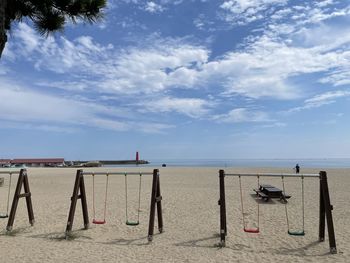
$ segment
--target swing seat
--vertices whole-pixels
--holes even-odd
[[[0,214],[0,218],[8,218],[8,214]]]
[[[92,223],[95,224],[104,224],[107,222],[104,220],[99,220],[93,219]]]
[[[288,234],[294,236],[304,236],[305,234],[304,230],[296,231],[292,231],[288,230]]]
[[[259,228],[244,228],[244,232],[249,233],[259,233],[259,231],[260,233]]]
[[[131,226],[135,226],[139,225],[139,221],[126,221],[126,225]]]

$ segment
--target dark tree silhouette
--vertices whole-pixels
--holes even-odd
[[[78,18],[86,22],[93,23],[99,20],[103,15],[102,10],[106,5],[106,0],[32,0],[28,1],[24,0],[0,0],[0,57],[7,41],[7,33],[11,28],[11,24],[15,21],[20,22],[24,17],[32,20],[35,28],[39,33],[46,36],[50,33],[56,31],[62,31],[67,20],[75,22]]]

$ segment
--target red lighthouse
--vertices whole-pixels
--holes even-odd
[[[139,154],[137,150],[136,155],[136,162],[138,165],[139,161]]]

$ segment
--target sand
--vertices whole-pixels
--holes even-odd
[[[7,219],[0,219],[0,262],[185,262],[340,262],[350,262],[350,211],[349,207],[350,169],[328,169],[328,174],[331,202],[334,206],[333,215],[338,254],[330,254],[327,234],[325,242],[318,242],[319,198],[319,179],[305,179],[305,237],[288,236],[284,204],[276,200],[260,204],[260,234],[244,233],[242,229],[242,216],[238,178],[226,177],[227,222],[228,234],[225,248],[218,247],[219,239],[218,172],[219,168],[178,168],[166,167],[160,169],[160,181],[163,200],[164,233],[159,234],[156,227],[152,244],[147,241],[151,176],[144,176],[142,183],[140,218],[140,225],[135,227],[125,226],[125,196],[123,176],[110,176],[108,193],[106,225],[91,225],[89,230],[83,230],[83,221],[80,203],[78,203],[71,238],[67,241],[64,235],[73,187],[76,169],[64,168],[28,168],[29,180],[32,196],[35,219],[35,226],[29,226],[24,198],[20,200],[12,233],[6,234]],[[290,226],[296,229],[302,225],[301,208],[301,181],[297,178],[286,179],[286,191],[292,196],[288,204]],[[251,189],[257,185],[256,178],[243,178],[242,185],[246,221],[253,227],[257,220],[257,205]],[[95,187],[96,216],[100,219],[103,215],[105,176],[96,176]],[[129,210],[130,220],[136,219],[138,176],[129,178]],[[226,172],[291,172],[290,169],[270,168],[227,168]],[[85,178],[90,220],[92,217],[92,180],[90,175]],[[5,185],[0,188],[0,211],[6,210],[7,190],[8,181],[5,176]],[[264,178],[259,183],[269,183],[281,188],[281,178]],[[89,168],[88,171],[124,171],[124,168]],[[319,173],[316,169],[303,169],[303,173]],[[127,168],[131,171],[139,171],[139,168]],[[146,171],[153,171],[151,167],[142,169]],[[15,182],[10,191],[14,192]]]

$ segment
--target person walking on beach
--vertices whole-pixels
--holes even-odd
[[[300,170],[300,168],[299,164],[296,164],[295,168],[294,168],[296,172],[296,174],[299,174]]]

